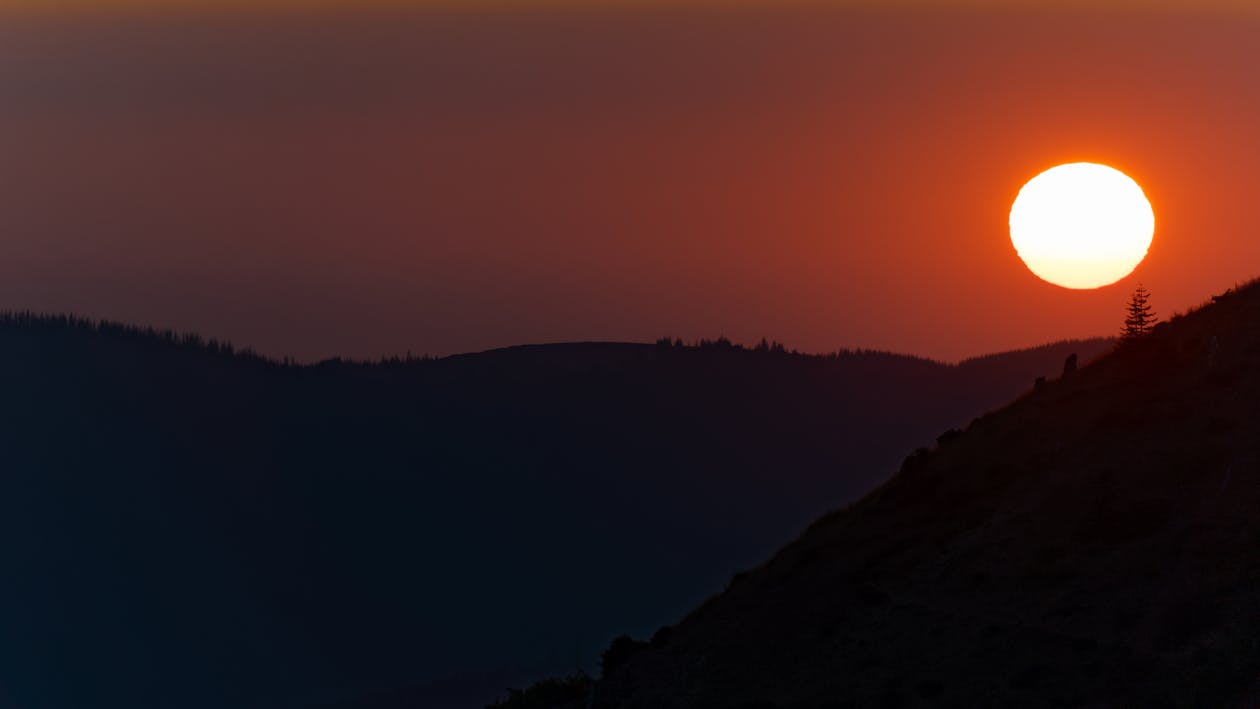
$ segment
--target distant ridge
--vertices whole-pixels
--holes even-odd
[[[385,355],[375,359],[360,359],[336,357],[302,364],[287,357],[267,357],[248,347],[239,347],[225,339],[204,336],[195,332],[135,325],[106,319],[89,318],[70,313],[43,313],[26,310],[0,311],[0,327],[16,332],[36,332],[87,335],[146,343],[156,346],[171,346],[295,367],[335,364],[367,365],[433,361],[438,359],[478,357],[521,352],[540,352],[560,348],[616,349],[654,346],[659,349],[702,350],[720,350],[834,359],[850,357],[885,357],[951,366],[967,367],[1000,360],[1010,361],[1020,354],[1027,360],[1035,360],[1043,353],[1075,348],[1094,355],[1107,350],[1116,340],[1111,337],[1066,339],[1029,347],[976,356],[952,363],[921,356],[867,348],[845,348],[823,353],[804,353],[775,342],[762,341],[761,345],[746,346],[721,337],[714,340],[702,338],[690,341],[665,337],[652,344],[623,341],[573,341],[512,345],[485,350],[441,356],[405,354]]]

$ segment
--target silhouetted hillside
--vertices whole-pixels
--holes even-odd
[[[1260,428],[1260,286],[1252,285],[1155,329],[1155,333],[978,421],[938,450],[909,461],[895,478],[849,508],[827,515],[763,566],[743,575],[651,646],[643,648],[598,686],[596,708],[915,706],[1126,707],[1253,706],[1260,697]]]
[[[1031,387],[1034,376],[1057,373],[1068,351],[1086,359],[1110,345],[1105,341],[1071,343],[949,366],[914,358],[866,352],[820,357],[710,343],[704,347],[594,343],[522,347],[440,359],[288,366],[199,339],[68,319],[12,316],[0,321],[0,550],[0,705],[19,707],[311,706],[343,697],[376,695],[378,704],[417,684],[407,700],[433,706],[491,699],[507,683],[594,665],[598,654],[619,631],[647,634],[801,531],[809,519],[878,485],[910,450]]]

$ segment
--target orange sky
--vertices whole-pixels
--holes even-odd
[[[878,347],[947,358],[1118,330],[1126,292],[1142,279],[1161,313],[1185,309],[1260,271],[1260,202],[1253,158],[1260,153],[1260,90],[1252,75],[1260,55],[1257,19],[1242,14],[813,8],[660,12],[649,11],[388,15],[164,18],[97,15],[90,22],[27,18],[0,26],[0,307],[54,310],[188,329],[303,358],[407,351],[446,353],[526,342],[585,339],[650,340],[659,336],[773,338],[812,352],[844,346]],[[1006,235],[1006,212],[1021,183],[1052,164],[1081,160],[1109,163],[1139,180],[1154,204],[1157,226],[1151,256],[1130,279],[1096,292],[1066,291],[1039,281],[1020,264]]]
[[[896,6],[923,9],[937,9],[941,7],[1010,9],[1019,8],[1063,9],[1067,8],[1086,9],[1106,8],[1145,11],[1156,9],[1202,10],[1207,8],[1250,12],[1258,9],[1252,0],[770,0],[182,0],[179,4],[161,0],[0,0],[0,8],[45,9],[56,10],[150,8],[171,12],[186,8],[222,9],[227,8],[282,8],[300,10],[315,8],[330,8],[360,10],[375,8],[457,8],[473,6],[492,8],[526,8],[547,7],[572,8],[613,7],[626,8],[697,6],[724,8],[737,5],[752,6],[783,6],[789,4],[803,6],[881,8]]]

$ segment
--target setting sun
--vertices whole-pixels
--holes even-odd
[[[1071,289],[1091,289],[1112,284],[1129,275],[1145,257],[1152,241],[1154,226],[1153,211],[1140,186],[1125,174],[1108,166],[1091,163],[1072,163],[1051,168],[1032,179],[1021,189],[1011,208],[1009,222],[1012,242],[1019,256],[1033,273],[1047,282]]]

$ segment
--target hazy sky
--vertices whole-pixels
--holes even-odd
[[[1119,330],[1126,292],[1142,279],[1160,313],[1182,310],[1260,271],[1258,187],[1260,19],[1242,12],[881,9],[803,5],[787,8],[404,12],[10,13],[0,25],[0,308],[58,311],[199,331],[273,354],[313,358],[412,351],[443,354],[526,342],[728,335],[739,342],[769,336],[810,352],[863,345],[947,358]],[[1077,160],[1108,162],[1139,180],[1154,203],[1158,228],[1150,257],[1131,279],[1095,292],[1065,291],[1037,280],[1018,261],[1005,231],[1009,204],[1023,182],[1050,165]],[[0,10],[30,9],[26,0],[0,0]]]
[[[1029,8],[1055,9],[1072,8],[1095,9],[1101,8],[1149,11],[1155,9],[1253,11],[1257,9],[1253,0],[183,0],[177,4],[164,0],[0,0],[0,9],[19,9],[25,11],[103,10],[108,11],[137,8],[157,10],[167,14],[192,9],[232,9],[267,10],[350,9],[358,11],[367,9],[496,8],[649,8],[706,7],[727,8],[740,6],[782,7],[790,5],[819,8],[877,8],[900,7],[921,9],[958,8],[1020,9]]]

